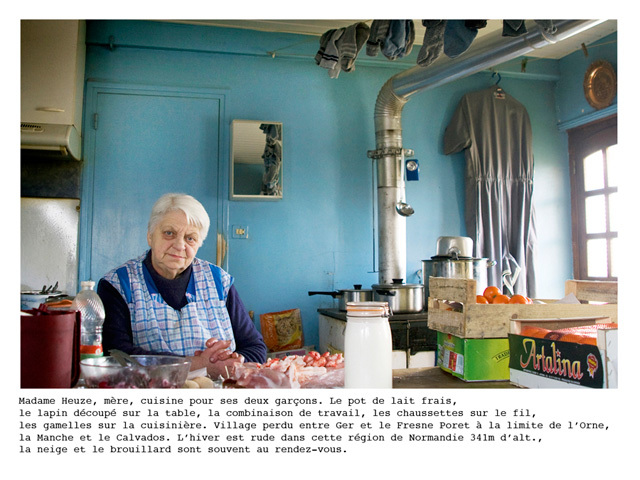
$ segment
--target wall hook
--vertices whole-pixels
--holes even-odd
[[[497,85],[499,84],[501,80],[501,76],[499,72],[495,71],[492,74],[492,78],[496,76],[498,77],[496,82],[495,85]]]

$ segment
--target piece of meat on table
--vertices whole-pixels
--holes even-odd
[[[314,351],[304,356],[292,355],[281,358],[273,358],[262,364],[246,363],[235,367],[226,384],[238,388],[335,388],[344,386],[344,358],[341,353],[333,354],[326,353],[322,355]]]

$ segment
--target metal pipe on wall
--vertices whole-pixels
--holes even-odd
[[[379,256],[378,263],[380,284],[390,284],[395,279],[406,279],[406,217],[396,211],[396,205],[405,198],[405,182],[402,174],[405,154],[413,153],[402,146],[401,112],[410,95],[451,82],[524,55],[534,50],[565,39],[599,24],[605,20],[555,20],[556,32],[552,35],[546,33],[538,26],[522,36],[509,38],[498,36],[467,55],[427,67],[417,66],[395,75],[384,84],[378,95],[374,112],[376,150],[368,152],[369,157],[377,160],[378,232]]]

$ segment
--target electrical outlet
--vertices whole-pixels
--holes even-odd
[[[233,227],[232,234],[232,238],[243,239],[247,239],[248,237],[248,226],[234,225]]]

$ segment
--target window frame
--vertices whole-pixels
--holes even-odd
[[[611,275],[611,249],[607,240],[607,271],[610,276],[602,277],[589,276],[587,268],[587,240],[601,238],[609,240],[618,237],[618,232],[610,232],[608,195],[618,191],[618,186],[610,187],[605,183],[604,188],[587,192],[584,189],[584,176],[583,159],[590,154],[600,150],[605,151],[608,146],[617,144],[617,114],[573,129],[568,131],[569,156],[571,187],[572,235],[573,268],[574,278],[580,280],[593,280],[616,281],[617,277]],[[606,233],[586,234],[586,222],[585,201],[587,197],[605,194],[606,216]]]

